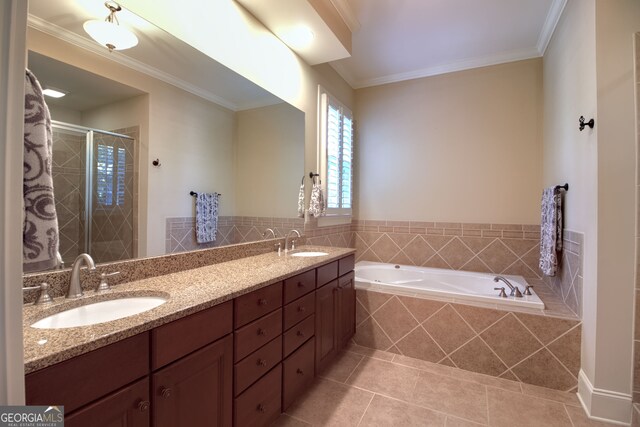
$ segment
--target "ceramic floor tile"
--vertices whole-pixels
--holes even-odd
[[[318,375],[321,377],[330,379],[344,383],[364,357],[364,356],[355,353],[344,351],[337,356],[335,361]]]
[[[503,389],[518,393],[521,393],[521,383],[519,382],[501,378],[497,378],[492,376],[471,372],[460,369],[452,369],[450,375],[456,378],[468,381],[475,382],[485,385]]]
[[[357,426],[373,397],[372,393],[329,380],[317,379],[308,391],[292,404],[286,413],[298,419],[314,425],[331,426]]]
[[[283,413],[270,427],[304,427],[311,426],[311,424],[302,421],[294,418],[288,415]]]
[[[405,356],[401,355],[396,355],[393,359],[393,363],[394,363],[414,368],[438,374],[443,375],[450,375],[452,371],[456,369],[446,365],[434,363]]]
[[[489,425],[493,427],[538,427],[542,426],[547,427],[573,427],[563,404],[520,394],[513,393],[505,390],[488,387]]]
[[[415,369],[388,362],[370,358],[365,358],[357,367],[348,379],[347,384],[351,385],[373,392],[398,399],[407,400],[411,397],[412,392],[418,378],[419,371]]]
[[[462,419],[454,417],[448,416],[447,417],[445,423],[445,427],[477,427],[484,426],[487,424],[481,424]]]
[[[521,382],[523,394],[559,402],[564,404],[581,407],[581,406],[576,393],[565,392],[538,386],[522,383]]]
[[[370,348],[361,346],[354,343],[350,343],[345,350],[351,352],[365,356],[382,360],[390,361],[394,358],[394,354],[383,351],[377,350]]]
[[[375,396],[364,415],[359,426],[394,427],[419,427],[424,426],[443,427],[445,422],[445,415],[420,407],[397,400],[378,395]]]
[[[486,387],[480,384],[461,380],[428,372],[421,372],[413,393],[411,402],[425,407],[468,420],[481,423],[487,423],[487,410]]]
[[[574,427],[601,427],[614,426],[614,424],[603,422],[598,421],[589,419],[582,407],[577,407],[566,405],[566,409],[570,417]]]

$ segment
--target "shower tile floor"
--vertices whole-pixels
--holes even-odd
[[[588,419],[580,405],[576,394],[549,389],[479,374],[351,344],[330,367],[317,377],[312,387],[304,394],[275,422],[274,426],[341,426],[397,426],[406,427],[415,426],[470,427],[475,426],[516,427],[577,427],[614,425]]]

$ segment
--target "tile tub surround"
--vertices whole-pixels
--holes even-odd
[[[354,342],[361,346],[390,352],[447,366],[451,366],[474,372],[564,391],[572,391],[576,389],[580,364],[581,322],[578,320],[499,310],[421,298],[357,289],[356,318],[357,327]]]
[[[310,218],[306,224],[304,229],[308,244],[337,247],[344,247],[355,248],[355,235],[352,224],[347,224],[332,226],[318,227],[318,218]]]
[[[454,223],[411,221],[360,220],[353,223],[357,253],[357,261],[361,260],[479,272],[519,275],[528,278],[541,278],[541,273],[538,268],[539,257],[540,225]]]
[[[195,226],[195,217],[174,217],[166,219],[166,234],[165,247],[166,253],[176,253],[194,250],[264,240],[262,235],[266,228],[273,228],[278,237],[285,237],[290,230],[295,229],[302,231],[304,227],[304,218],[282,218],[235,216],[220,216],[218,220],[218,234],[215,242],[200,244],[196,243]]]
[[[583,250],[584,234],[568,230],[564,230],[563,237],[563,247],[562,256],[557,274],[553,277],[545,276],[543,278],[544,282],[549,286],[561,297],[564,302],[578,317],[582,317],[583,255]]]
[[[118,276],[110,279],[109,284],[116,284],[134,281],[178,272],[224,262],[271,252],[274,252],[274,245],[280,242],[284,247],[284,239],[270,239],[261,241],[235,245],[154,257],[127,260],[101,264],[97,265],[95,272],[90,274],[84,268],[81,272],[81,282],[85,291],[93,290],[100,283],[100,273],[121,272]],[[23,287],[37,286],[44,281],[50,285],[50,293],[52,297],[64,296],[70,280],[71,270],[68,268],[64,270],[28,274],[23,276]],[[23,303],[33,303],[37,296],[37,291],[28,291],[23,294]],[[304,235],[300,240],[301,245],[305,243]]]
[[[465,426],[483,426],[507,427],[522,426],[569,427],[608,426],[612,424],[589,420],[574,393],[563,392],[470,372],[378,350],[372,350],[351,344],[328,369],[320,373],[313,385],[275,422],[274,427],[293,426],[400,426],[404,427],[423,426],[442,427]]]
[[[302,249],[328,252],[326,256],[313,258],[280,256],[273,252],[234,260],[179,272],[120,284],[104,295],[136,295],[149,292],[167,294],[169,298],[166,303],[147,312],[113,321],[84,327],[61,329],[36,329],[28,326],[39,319],[87,301],[106,298],[89,291],[81,300],[67,301],[63,298],[57,299],[53,305],[43,307],[28,305],[23,308],[23,323],[25,374],[151,329],[285,279],[318,266],[354,253],[353,249],[310,246],[303,246]]]

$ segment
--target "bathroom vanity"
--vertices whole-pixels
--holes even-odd
[[[274,252],[117,286],[113,292],[127,293],[137,289],[160,289],[172,295],[167,303],[146,313],[108,323],[79,328],[35,331],[27,325],[47,310],[25,307],[26,354],[36,355],[26,365],[26,404],[65,405],[66,426],[107,425],[138,426],[192,426],[196,425],[249,426],[269,425],[311,384],[316,373],[324,369],[355,332],[354,249],[323,248],[329,255],[311,258],[278,257]],[[209,285],[185,286],[191,280],[198,282],[210,274]],[[209,292],[216,296],[207,301],[196,301]],[[215,275],[224,271],[231,274],[218,280]],[[113,341],[102,346],[106,336]]]

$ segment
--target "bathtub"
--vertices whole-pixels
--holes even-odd
[[[455,302],[479,303],[497,308],[524,307],[540,310],[544,310],[544,304],[532,288],[532,295],[519,298],[510,296],[504,298],[499,296],[499,292],[493,289],[497,287],[505,287],[505,292],[509,295],[509,288],[503,282],[495,283],[492,279],[496,276],[491,274],[422,267],[398,265],[364,261],[359,261],[355,267],[355,280],[356,288],[378,291],[426,296],[430,296]],[[508,280],[523,292],[528,284],[522,276],[504,275]]]

